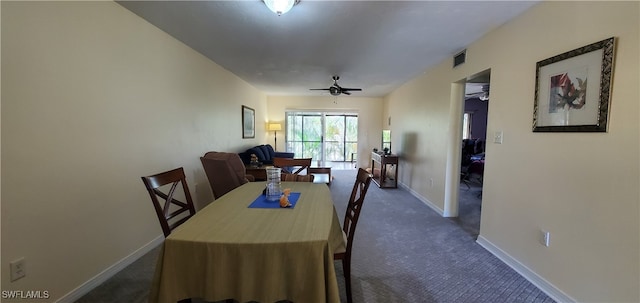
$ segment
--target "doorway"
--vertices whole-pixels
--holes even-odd
[[[462,228],[474,237],[479,236],[482,203],[483,179],[487,132],[488,107],[490,100],[490,70],[487,70],[466,79],[462,114],[460,121],[462,130],[461,134],[460,163],[460,180],[458,188],[458,215],[455,220]]]
[[[351,157],[357,152],[358,124],[358,115],[355,113],[308,111],[303,112],[293,111],[288,111],[286,114],[286,121],[285,125],[286,133],[286,150],[289,152],[294,152],[297,158],[311,158],[315,161],[323,163],[326,162],[343,162],[350,161]]]

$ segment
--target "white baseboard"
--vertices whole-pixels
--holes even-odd
[[[71,303],[76,301],[89,292],[109,279],[122,270],[159,245],[164,241],[164,236],[161,235],[156,238],[124,258],[114,264],[62,297],[55,302],[64,303]]]
[[[418,193],[403,183],[402,182],[398,182],[398,184],[409,192],[415,197],[426,205],[432,209],[441,216],[444,216],[444,211],[438,207],[430,201],[422,196]]]
[[[569,303],[570,302],[577,302],[577,301],[534,272],[501,249],[494,245],[480,234],[476,242],[514,270],[537,287],[544,292],[550,297],[557,302]]]

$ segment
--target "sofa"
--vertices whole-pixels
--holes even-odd
[[[251,159],[251,155],[254,154],[257,156],[258,160],[261,164],[272,165],[273,163],[273,158],[277,157],[280,158],[294,158],[294,153],[284,152],[276,152],[271,145],[267,144],[252,147],[248,149],[244,152],[239,153],[239,155],[245,165],[250,165]]]

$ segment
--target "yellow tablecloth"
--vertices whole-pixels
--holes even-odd
[[[281,188],[291,188],[293,192],[302,192],[294,209],[280,209],[248,208],[265,186],[265,182],[250,182],[228,193],[204,208],[166,238],[158,262],[148,302],[174,302],[187,298],[202,298],[208,301],[215,301],[232,298],[241,302],[254,301],[268,303],[284,300],[302,303],[313,302],[339,302],[339,293],[333,260],[333,253],[336,247],[344,244],[341,228],[327,185],[302,182],[284,182]]]

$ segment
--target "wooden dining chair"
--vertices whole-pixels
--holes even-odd
[[[347,303],[352,303],[351,276],[350,271],[351,267],[352,245],[358,220],[365,196],[367,192],[372,179],[371,174],[364,169],[360,168],[358,171],[354,185],[347,207],[343,225],[343,230],[347,240],[346,247],[342,246],[338,248],[334,254],[334,260],[342,260],[343,270],[344,274],[347,298]]]
[[[169,171],[145,177],[141,177],[150,196],[152,201],[165,236],[166,238],[171,232],[175,228],[186,221],[195,214],[195,209],[186,180],[183,168],[181,167]],[[174,198],[175,192],[181,182],[186,202],[180,201]],[[172,184],[166,193],[160,190],[161,187]],[[172,205],[177,206],[178,209],[172,210]],[[164,201],[162,204],[158,198],[159,196]],[[179,216],[187,211],[187,214]]]
[[[281,173],[281,181],[298,182],[313,182],[315,177],[314,175],[301,175],[285,173]]]
[[[281,158],[273,157],[273,164],[275,167],[282,168],[285,173],[298,174],[305,170],[307,170],[305,173],[308,174],[308,169],[311,166],[312,158],[294,158],[296,159],[288,158]]]

